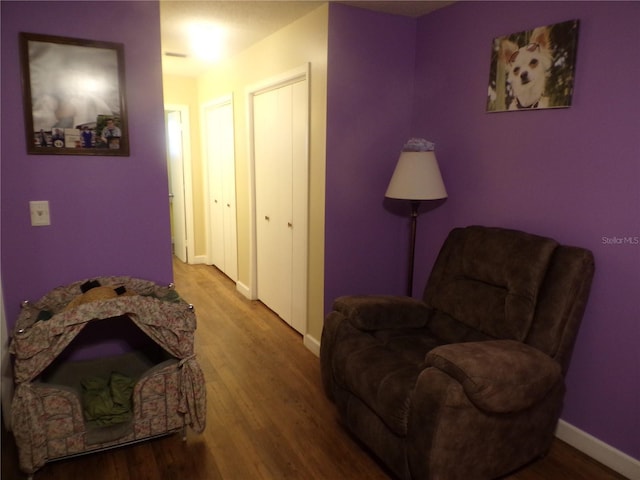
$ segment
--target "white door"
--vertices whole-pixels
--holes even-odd
[[[204,126],[203,130],[207,169],[208,240],[209,263],[217,267],[233,280],[237,281],[237,237],[235,171],[234,133],[233,122],[233,105],[230,97],[205,105],[203,110]]]
[[[298,332],[306,334],[307,318],[307,286],[308,258],[309,178],[308,174],[309,166],[308,135],[309,126],[308,95],[308,83],[306,80],[292,84],[292,166],[292,204],[291,208],[293,221],[292,232],[292,325]]]
[[[187,249],[185,203],[185,191],[183,167],[183,147],[181,113],[180,111],[171,111],[166,114],[167,148],[167,156],[169,179],[169,201],[171,224],[171,230],[173,253],[182,261],[186,263],[188,259],[187,254]]]
[[[257,297],[297,330],[303,334],[306,327],[307,216],[308,194],[307,177],[308,165],[307,140],[308,123],[307,106],[308,101],[306,79],[253,95],[255,195],[256,209],[256,231]]]
[[[291,228],[287,228],[291,221],[291,147],[290,88],[285,87],[257,95],[254,99],[254,138],[256,185],[257,243],[257,284],[258,298],[287,322],[291,323],[291,243]]]

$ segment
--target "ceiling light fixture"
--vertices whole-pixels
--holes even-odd
[[[209,62],[213,62],[221,59],[226,35],[223,29],[215,25],[208,23],[194,23],[189,25],[188,32],[191,50],[196,58]]]

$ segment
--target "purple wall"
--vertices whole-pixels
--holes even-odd
[[[333,300],[339,295],[363,293],[401,293],[405,291],[407,256],[406,250],[397,248],[408,243],[408,216],[395,215],[384,208],[384,195],[400,151],[410,134],[415,53],[416,21],[404,17],[383,15],[332,3],[330,7],[329,26],[327,141],[325,228],[325,312],[329,309]]]
[[[1,140],[1,263],[5,305],[9,328],[14,324],[22,299],[36,300],[56,286],[99,275],[128,275],[145,278],[165,284],[172,281],[168,191],[165,154],[160,44],[159,5],[153,2],[19,2],[1,1],[2,134]],[[21,31],[124,43],[131,153],[129,157],[26,155],[22,104],[18,36]],[[29,200],[50,200],[52,226],[44,227],[30,226]]]
[[[585,2],[508,2],[470,2],[452,6],[424,17],[418,21],[415,128],[427,131],[439,147],[439,158],[449,193],[449,202],[432,216],[441,237],[453,226],[474,223],[512,227],[550,236],[564,243],[586,247],[594,251],[597,273],[568,376],[568,389],[563,419],[635,458],[640,458],[640,303],[637,296],[640,283],[640,244],[605,244],[602,237],[640,237],[640,96],[633,78],[640,77],[639,33],[640,3]],[[572,19],[580,19],[578,54],[573,104],[570,109],[526,112],[485,113],[491,43],[493,37]],[[433,259],[428,253],[417,260],[427,270]]]
[[[436,151],[450,199],[443,206],[420,217],[414,294],[423,287],[438,249],[450,229],[455,226],[480,224],[518,228],[591,249],[595,253],[597,273],[568,376],[568,391],[562,419],[635,458],[640,459],[640,350],[637,345],[640,338],[640,244],[609,244],[602,238],[640,238],[640,99],[634,79],[640,77],[639,33],[640,2],[462,2],[420,18],[417,23],[414,109],[410,129],[392,99],[379,105],[379,91],[398,91],[398,103],[405,106],[406,72],[393,76],[397,52],[385,57],[386,48],[372,39],[371,49],[339,43],[374,35],[370,13],[332,7],[330,16],[329,91],[327,190],[326,298],[329,304],[333,295],[363,291],[396,293],[400,273],[393,263],[406,261],[393,250],[405,251],[406,236],[399,235],[400,224],[382,208],[382,197],[397,157],[395,151],[408,133],[436,141]],[[573,106],[569,109],[531,112],[485,113],[491,43],[496,36],[576,18],[581,20]],[[354,115],[360,126],[357,137],[336,112],[345,102],[351,112],[367,112],[370,103],[398,114],[395,135],[389,133],[386,115]],[[353,70],[365,63],[373,92],[359,92],[363,78],[349,68],[353,48],[359,56]],[[398,18],[378,14],[376,28],[397,31]],[[368,218],[351,231],[348,218],[364,211]],[[377,144],[370,152],[351,143],[366,141]],[[343,86],[355,75],[360,83],[350,89]],[[362,168],[367,160],[376,164]]]

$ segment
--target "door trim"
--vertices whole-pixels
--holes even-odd
[[[306,335],[308,328],[308,254],[309,232],[308,220],[309,216],[309,127],[310,123],[309,114],[310,92],[310,63],[301,66],[246,87],[246,124],[249,160],[249,188],[250,226],[249,245],[250,249],[249,260],[249,280],[244,292],[248,298],[254,300],[258,299],[257,280],[257,250],[256,199],[255,190],[256,186],[255,169],[254,124],[253,97],[262,93],[301,81],[306,81],[307,115],[307,130],[305,134],[305,143],[307,156],[304,180],[306,188],[305,207],[307,213],[305,239],[304,289],[304,326],[302,334]]]
[[[189,106],[181,104],[164,104],[164,112],[180,111],[182,134],[183,161],[182,163],[184,186],[184,196],[183,203],[185,207],[185,228],[187,247],[187,263],[194,263],[194,254],[195,250],[194,237],[195,230],[194,225],[193,200],[192,183],[191,134],[189,116]]]

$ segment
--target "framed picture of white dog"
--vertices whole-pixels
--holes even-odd
[[[572,20],[494,38],[492,47],[490,73],[486,111],[493,112],[514,111],[557,108],[566,108],[572,105],[579,24],[579,20]]]

